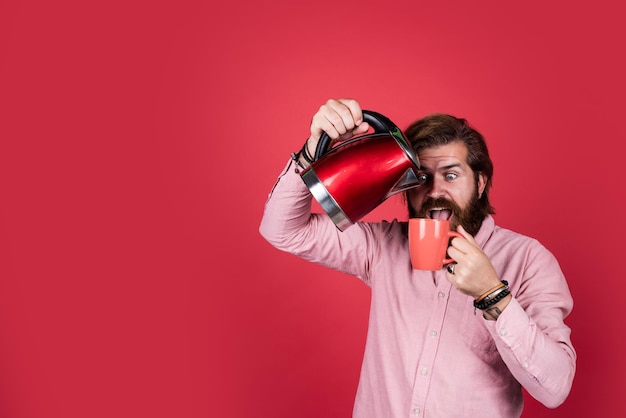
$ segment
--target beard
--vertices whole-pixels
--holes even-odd
[[[463,210],[455,203],[449,200],[443,198],[431,199],[426,200],[419,211],[417,213],[409,203],[409,211],[411,217],[424,218],[429,218],[429,211],[436,208],[450,209],[451,213],[450,230],[456,230],[457,226],[461,225],[467,232],[473,236],[477,234],[486,216],[479,203],[479,198],[476,193],[468,203],[467,207]]]

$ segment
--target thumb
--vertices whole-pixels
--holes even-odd
[[[462,235],[465,238],[471,237],[471,235],[464,229],[462,225],[458,225],[456,229],[458,233]]]
[[[358,124],[353,131],[353,134],[357,135],[358,134],[362,134],[367,132],[370,128],[369,124],[366,122],[362,122]]]
[[[475,244],[475,241],[473,236],[464,229],[462,225],[458,225],[457,228],[457,232],[463,236],[466,240],[474,244]]]
[[[357,126],[356,126],[351,130],[340,136],[339,141],[342,141],[347,140],[355,136],[360,135],[365,133],[369,130],[370,126],[367,122],[362,122]]]

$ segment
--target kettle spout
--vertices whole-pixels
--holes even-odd
[[[419,183],[417,175],[413,169],[409,168],[392,188],[388,193],[385,198],[389,197],[400,192],[404,191],[419,185]]]

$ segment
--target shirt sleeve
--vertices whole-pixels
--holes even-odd
[[[259,230],[262,236],[274,247],[308,260],[360,278],[369,284],[368,264],[365,260],[371,259],[371,254],[376,248],[369,243],[375,242],[372,238],[372,226],[367,223],[357,223],[341,232],[326,214],[311,213],[312,196],[299,174],[299,167],[291,160],[279,177],[271,191],[266,202]]]
[[[532,396],[547,407],[555,408],[565,401],[570,391],[575,371],[576,354],[570,339],[571,330],[564,322],[565,317],[572,311],[573,301],[564,277],[556,260],[552,254],[535,241],[530,251],[521,278],[512,289],[513,298],[496,321],[484,321],[494,339],[502,358],[513,375]]]

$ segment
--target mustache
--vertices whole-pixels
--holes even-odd
[[[453,202],[443,198],[435,198],[437,199],[430,198],[423,203],[416,217],[423,217],[432,209],[438,208],[439,209],[450,209],[454,215],[458,215],[462,213],[461,209],[458,205]]]

